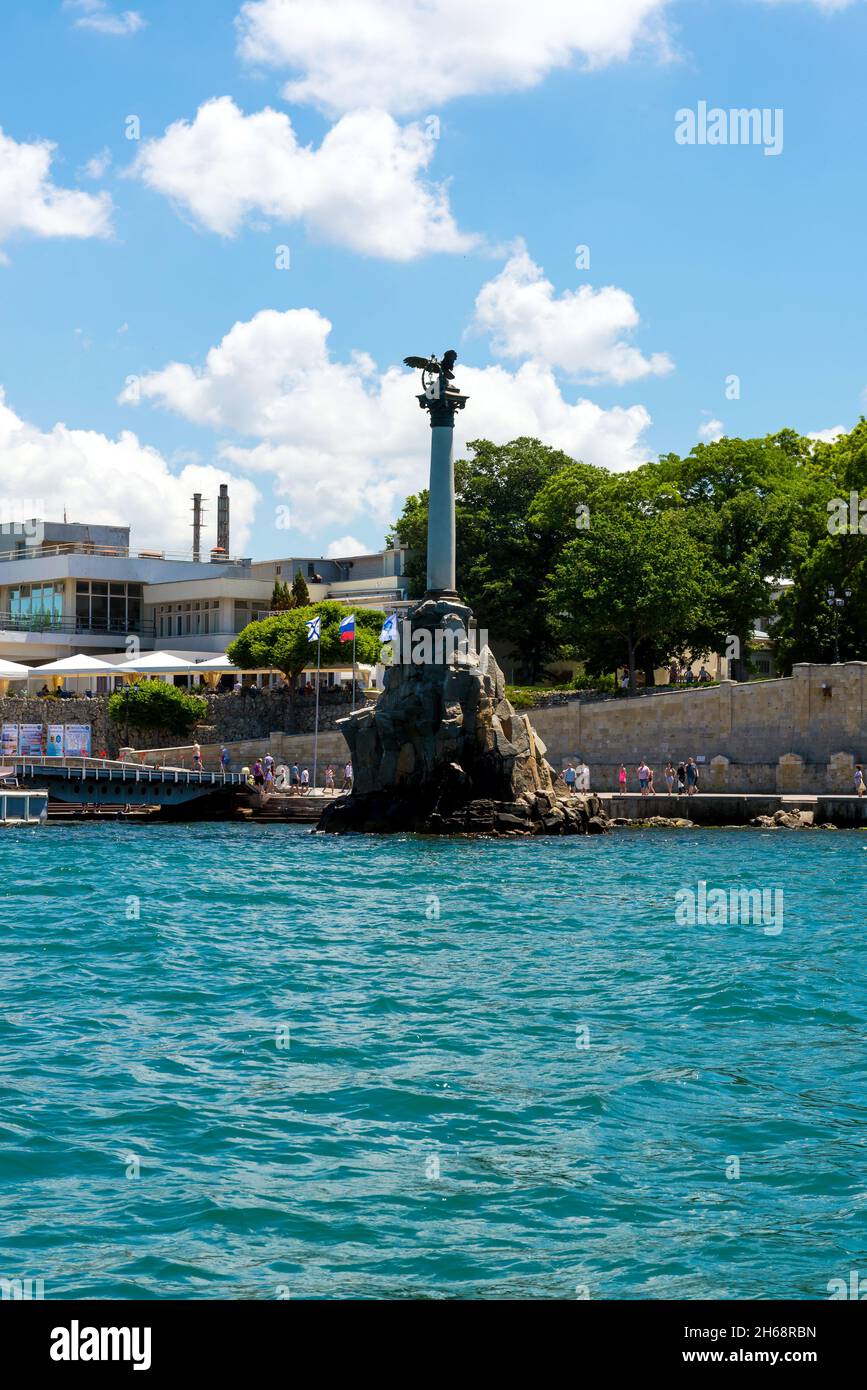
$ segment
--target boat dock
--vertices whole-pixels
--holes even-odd
[[[0,826],[23,826],[44,824],[47,817],[48,805],[48,791],[17,787],[0,782]]]

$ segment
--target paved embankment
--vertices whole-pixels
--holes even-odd
[[[598,793],[606,814],[612,817],[623,817],[632,820],[648,819],[653,816],[688,819],[699,825],[747,825],[758,816],[773,816],[779,811],[790,812],[796,810],[811,816],[815,825],[830,823],[842,827],[867,826],[867,797],[862,798],[852,795],[828,795],[824,796],[700,793],[693,796],[660,794],[644,797],[637,793]]]

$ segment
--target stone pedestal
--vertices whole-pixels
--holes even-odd
[[[419,663],[404,659],[386,672],[383,691],[375,706],[358,711],[338,724],[352,751],[354,786],[352,795],[327,807],[318,828],[329,833],[418,831],[432,833],[545,834],[592,833],[606,829],[600,803],[593,796],[571,797],[545,759],[545,745],[538,739],[528,717],[515,711],[505,696],[505,679],[488,647],[475,654],[465,605],[426,597],[409,617],[412,632],[451,633],[457,650],[449,661]],[[401,657],[408,656],[403,641]]]

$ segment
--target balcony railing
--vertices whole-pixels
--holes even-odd
[[[174,553],[157,550],[141,550],[118,546],[104,546],[83,542],[66,542],[57,544],[24,546],[12,550],[0,551],[0,562],[11,561],[22,561],[71,555],[83,555],[125,559],[139,559],[193,562],[192,552]],[[244,567],[250,565],[250,560],[224,556],[214,559],[213,563]],[[206,564],[211,562],[210,552],[204,551],[199,563]]]
[[[49,614],[23,615],[0,611],[0,630],[42,634],[95,635],[106,635],[122,637],[131,634],[147,637],[154,637],[154,621],[125,622],[105,620],[87,620],[74,617],[60,617]]]

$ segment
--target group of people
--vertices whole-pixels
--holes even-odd
[[[712,682],[713,678],[703,663],[697,675],[693,670],[691,665],[687,666],[672,660],[669,669],[669,684],[685,686],[696,684],[708,684]]]
[[[699,791],[699,768],[693,756],[675,766],[669,759],[666,763],[663,773],[667,794],[694,795]],[[657,794],[657,789],[654,784],[654,771],[643,757],[636,769],[640,794],[644,797]],[[620,795],[626,794],[628,790],[628,775],[625,765],[621,763],[618,776]]]
[[[689,687],[697,684],[704,685],[712,683],[714,678],[703,663],[697,674],[691,665],[683,665],[673,660],[668,668],[669,686]],[[630,683],[629,670],[625,669],[620,681],[620,688],[624,691],[628,690]]]
[[[590,769],[582,759],[577,766],[571,762],[567,762],[562,775],[570,795],[576,795],[582,792],[590,792]]]
[[[308,795],[311,789],[311,776],[308,768],[295,762],[289,767],[284,764],[277,765],[273,756],[269,753],[254,761],[252,767],[242,766],[241,773],[249,785],[266,794],[275,791],[287,791],[291,795]],[[336,773],[332,763],[327,763],[323,776],[323,789],[326,794],[336,795]],[[353,768],[350,760],[344,765],[341,792],[351,792],[353,784]],[[227,748],[223,747],[221,751],[221,767],[224,772],[231,771],[231,757]]]

